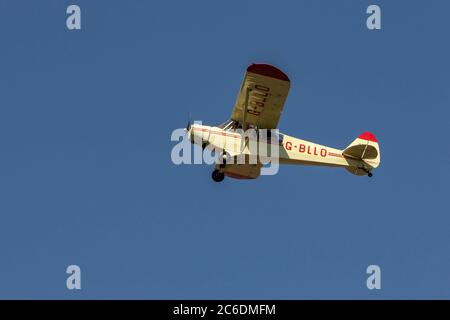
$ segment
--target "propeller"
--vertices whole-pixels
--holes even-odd
[[[188,122],[186,126],[186,131],[188,132],[190,130],[191,126],[191,112],[189,112],[189,117]]]
[[[191,121],[191,114],[189,111],[189,117],[185,130],[185,138],[189,140],[191,139],[190,134],[191,134],[190,131],[192,126]]]

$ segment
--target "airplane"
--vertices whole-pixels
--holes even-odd
[[[233,111],[229,120],[217,126],[208,126],[189,122],[185,130],[187,136],[191,143],[199,145],[204,149],[208,148],[221,151],[212,174],[212,179],[217,182],[223,181],[225,176],[238,179],[256,179],[260,174],[264,161],[277,161],[281,164],[311,165],[333,167],[342,167],[355,175],[372,177],[372,170],[378,167],[380,163],[380,149],[375,135],[370,132],[361,133],[349,146],[342,150],[318,144],[283,134],[271,129],[276,129],[290,88],[290,80],[286,74],[274,66],[267,64],[251,64],[247,69]],[[258,133],[267,132],[255,135],[260,148],[250,148],[252,138],[244,133],[251,129]],[[244,158],[244,162],[234,161],[239,157]],[[269,152],[269,148],[276,148],[276,152]],[[259,159],[252,162],[248,159],[252,157]]]

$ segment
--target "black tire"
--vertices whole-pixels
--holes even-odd
[[[372,177],[373,175],[370,171],[368,174],[368,177]]]
[[[221,172],[218,170],[214,170],[212,173],[212,179],[216,182],[220,182],[224,180],[224,176],[225,176],[223,172]]]

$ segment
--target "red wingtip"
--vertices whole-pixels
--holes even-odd
[[[267,64],[251,64],[247,69],[247,71],[265,76],[271,77],[277,79],[286,81],[290,81],[287,75],[277,68],[271,65]]]
[[[374,142],[378,142],[375,136],[375,135],[370,132],[365,132],[363,133],[357,138],[370,141]]]

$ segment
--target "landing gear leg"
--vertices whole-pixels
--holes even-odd
[[[214,170],[212,173],[212,179],[216,182],[220,182],[224,180],[224,172],[222,172],[219,170]]]
[[[225,151],[224,151],[221,156],[222,160],[222,163],[220,164],[220,168],[223,169],[225,168],[227,159],[227,155]]]
[[[212,179],[216,182],[220,182],[224,180],[225,173],[224,173],[226,165],[227,159],[227,154],[225,150],[224,149],[220,157],[222,161],[218,166],[215,167],[219,169],[215,169],[212,173]]]

